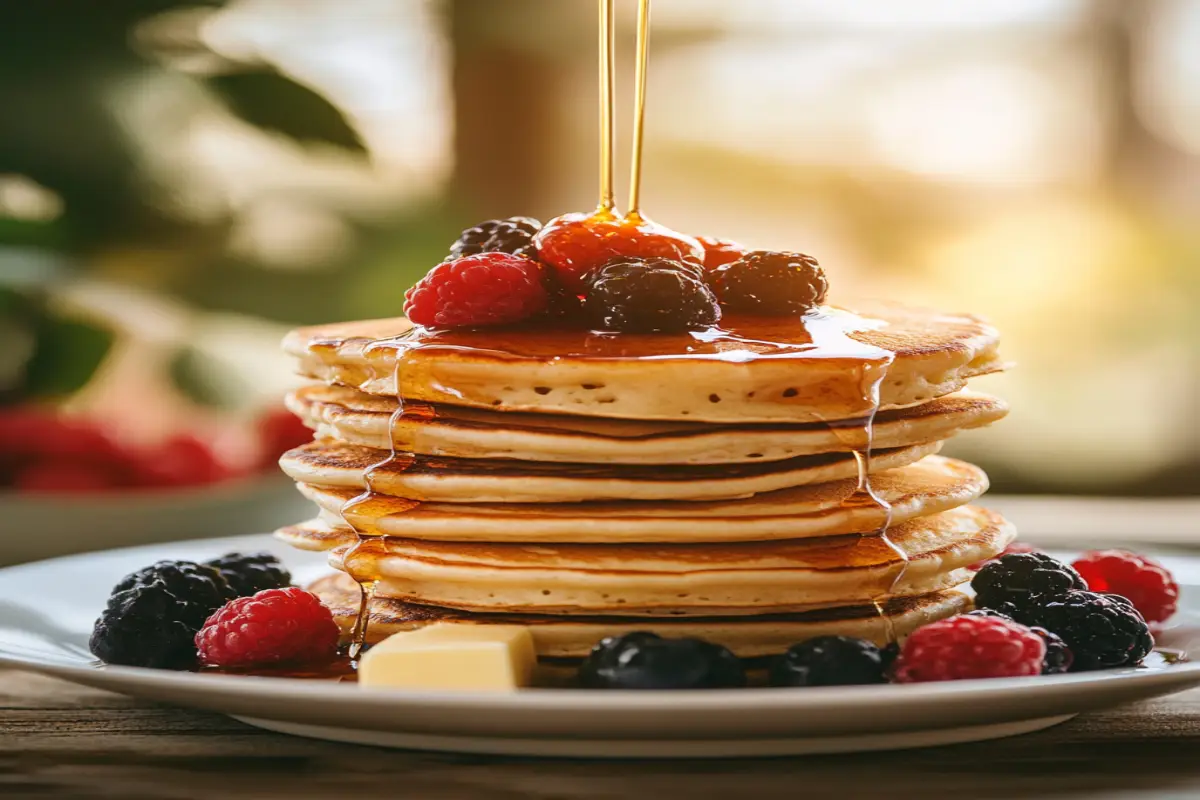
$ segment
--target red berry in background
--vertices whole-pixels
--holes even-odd
[[[72,493],[105,491],[122,485],[123,475],[118,474],[112,469],[107,470],[101,465],[82,462],[47,459],[37,461],[18,469],[13,480],[13,487],[20,491],[54,493]]]
[[[1128,599],[1147,622],[1164,622],[1177,611],[1179,587],[1170,572],[1152,559],[1124,550],[1111,549],[1086,553],[1072,564],[1084,579],[1092,592],[1118,594]]]
[[[560,216],[547,223],[534,239],[540,261],[555,269],[561,281],[569,290],[581,293],[584,287],[584,276],[592,270],[617,257],[652,258],[657,257],[698,264],[704,263],[705,250],[698,240],[643,218],[621,219],[603,212],[588,214],[576,212]]]
[[[285,408],[276,408],[268,411],[261,415],[257,425],[261,446],[260,468],[265,469],[276,469],[279,457],[287,451],[312,441],[314,432],[296,416]]]
[[[713,270],[719,267],[737,260],[747,253],[750,249],[734,241],[712,237],[701,236],[698,240],[704,249],[704,260],[703,265],[706,270]]]
[[[907,638],[891,670],[894,682],[905,683],[984,678],[1031,676],[1042,674],[1046,646],[1043,639],[1027,627],[999,618],[965,615],[938,621],[919,628]]]
[[[528,258],[497,252],[488,252],[457,259],[437,265],[406,293],[404,312],[413,323],[430,327],[483,326],[518,322],[531,318],[545,311],[549,303],[549,296],[544,279],[543,266]]]
[[[969,570],[977,572],[990,562],[998,559],[1005,555],[1016,553],[1030,553],[1037,552],[1036,548],[1029,544],[1021,542],[1011,542],[1003,551],[992,558],[977,562],[968,566]]]
[[[210,444],[192,434],[179,434],[142,453],[137,466],[137,477],[140,485],[161,488],[194,486],[214,483],[233,476],[232,470],[219,458]]]
[[[235,599],[211,615],[194,639],[202,664],[223,667],[246,667],[281,663],[314,664],[329,661],[335,656],[340,635],[340,630],[330,611],[317,596],[296,587],[279,589],[266,589],[252,596]]]
[[[124,454],[119,446],[95,422],[60,415],[48,410],[30,407],[19,407],[0,410],[0,453],[9,458],[40,457],[75,458],[106,463],[121,460]]]

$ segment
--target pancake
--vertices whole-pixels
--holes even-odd
[[[652,466],[560,463],[495,459],[456,459],[404,453],[387,464],[388,452],[321,439],[285,453],[279,461],[284,472],[298,482],[337,488],[367,489],[365,474],[370,471],[371,489],[379,494],[416,500],[457,503],[556,503],[600,500],[693,501],[735,499],[797,486],[857,478],[858,466],[852,453],[835,453],[799,457],[781,461],[726,465]],[[874,451],[871,461],[872,472],[909,465],[940,449],[940,441],[915,446]]]
[[[420,541],[387,537],[375,539],[372,547],[354,551],[351,572],[378,577],[376,596],[466,610],[566,614],[674,615],[745,615],[864,603],[889,595],[912,596],[960,585],[971,577],[965,567],[998,554],[1015,536],[1015,530],[997,513],[969,506],[895,526],[885,538],[876,534],[771,542],[675,545],[633,544],[505,544]],[[331,550],[330,564],[345,571],[348,548],[344,546]],[[302,536],[304,531],[288,530],[286,537]]]
[[[480,614],[412,604],[388,598],[376,598],[371,607],[366,641],[373,644],[395,633],[445,621],[467,624],[516,624],[529,626],[539,656],[545,658],[583,658],[602,637],[648,630],[667,637],[698,637],[724,645],[744,659],[781,653],[793,644],[816,636],[841,635],[869,639],[882,646],[894,638],[901,638],[922,625],[968,610],[970,597],[953,589],[910,598],[897,598],[882,604],[882,615],[874,606],[866,605],[795,614],[772,614],[755,617],[639,619],[605,616],[565,616],[509,614]],[[347,576],[340,574],[324,577],[309,586],[331,610],[347,636],[359,610],[359,589]]]
[[[358,387],[367,393],[492,410],[584,415],[611,418],[719,422],[812,422],[866,417],[879,403],[887,408],[914,405],[960,390],[968,378],[1004,368],[997,353],[998,332],[976,317],[905,308],[894,304],[870,304],[853,311],[825,306],[801,318],[724,319],[721,328],[675,334],[606,334],[546,325],[446,330],[415,328],[403,317],[299,329],[286,336],[283,348],[298,361],[300,374],[326,382]]]
[[[359,491],[300,484],[301,491],[319,506],[326,533],[287,540],[301,549],[326,549],[352,540],[355,536],[344,524],[364,533],[409,538],[454,541],[527,542],[729,542],[799,538],[878,531],[888,518],[882,507],[857,495],[857,480],[850,479],[765,493],[741,500],[685,503],[667,502],[552,503],[536,504],[504,503],[420,503],[379,495],[348,508],[345,522],[340,511]],[[879,472],[872,476],[872,491],[891,506],[892,522],[898,524],[914,518],[939,513],[974,501],[988,488],[984,471],[965,462],[932,455],[909,466]]]
[[[846,450],[845,433],[824,423],[793,424],[715,425],[494,411],[423,403],[406,403],[404,414],[393,416],[399,405],[396,399],[371,395],[343,386],[309,385],[290,393],[286,401],[289,408],[321,437],[377,449],[397,448],[420,454],[464,458],[503,458],[540,461],[645,464],[709,464],[775,460]],[[1007,406],[995,397],[964,391],[909,408],[885,410],[875,416],[873,431],[875,448],[892,448],[943,440],[964,429],[989,425],[1007,414]]]

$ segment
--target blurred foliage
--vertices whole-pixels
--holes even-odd
[[[318,142],[362,154],[363,144],[344,114],[323,96],[262,64],[222,63],[221,75],[184,74],[156,62],[132,46],[132,31],[138,23],[159,14],[201,7],[217,8],[224,4],[210,0],[107,0],[91,3],[68,0],[41,0],[0,4],[0,106],[6,110],[0,132],[0,171],[26,175],[59,195],[63,200],[69,235],[54,244],[88,252],[112,243],[177,241],[201,225],[220,228],[227,219],[183,220],[148,192],[138,171],[140,146],[113,104],[115,87],[169,77],[181,98],[191,92],[223,105],[250,124],[305,142]]]
[[[116,335],[108,328],[54,308],[42,288],[22,289],[0,286],[0,335],[5,343],[0,360],[0,406],[42,400],[59,400],[83,388],[101,365],[113,344]]]

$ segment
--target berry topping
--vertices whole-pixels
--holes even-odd
[[[1055,674],[1066,673],[1073,664],[1074,656],[1068,645],[1060,636],[1043,628],[1034,626],[1029,629],[1043,639],[1046,649],[1043,663],[1042,674]]]
[[[1124,550],[1105,550],[1087,552],[1072,565],[1086,581],[1091,591],[1113,593],[1128,599],[1147,622],[1164,622],[1176,612],[1178,600],[1179,588],[1169,571],[1151,559]]]
[[[1138,665],[1154,647],[1153,637],[1146,622],[1126,598],[1081,590],[1073,590],[1055,598],[1029,612],[1029,619],[1037,625],[1061,637],[1073,655],[1072,671],[1081,671]]]
[[[643,218],[620,219],[598,211],[594,214],[572,213],[552,219],[535,237],[539,260],[555,268],[566,289],[581,292],[587,273],[618,257],[637,258],[660,258],[702,264],[705,250],[698,240]]]
[[[487,252],[500,252],[537,259],[537,252],[533,242],[534,237],[542,227],[540,221],[534,218],[517,216],[501,220],[489,220],[464,230],[452,246],[447,261]]]
[[[1057,674],[1067,672],[1073,660],[1073,656],[1066,644],[1059,636],[1039,627],[1029,627],[1032,631],[1042,638],[1046,646],[1046,651],[1043,663],[1042,674]],[[1013,616],[993,609],[977,609],[967,613],[966,616],[991,618],[1016,621]]]
[[[891,658],[871,641],[844,636],[822,636],[794,645],[771,663],[770,680],[772,686],[819,686],[873,684],[886,683],[885,671]]]
[[[703,265],[705,270],[712,271],[719,267],[737,260],[749,252],[749,248],[730,240],[703,236],[698,239],[704,249],[704,260]]]
[[[981,608],[1001,609],[1003,603],[1011,603],[1020,622],[1025,622],[1021,615],[1035,605],[1074,589],[1087,589],[1087,585],[1076,571],[1068,565],[1042,553],[1017,553],[1003,556],[985,565],[970,582],[976,594],[975,605]]]
[[[307,664],[331,660],[336,653],[340,630],[330,611],[316,595],[295,587],[263,590],[252,596],[235,599],[211,615],[194,639],[202,663],[213,666],[238,668],[259,665],[284,663]]]
[[[824,302],[828,288],[828,283],[824,273],[814,258],[800,253],[763,251],[759,250],[747,253],[736,260],[714,270],[709,280],[723,307],[731,311],[772,316],[801,314]]]
[[[746,681],[741,662],[725,647],[697,639],[665,639],[649,632],[635,632],[619,637],[608,637],[598,643],[580,667],[579,676],[582,685],[588,688],[623,689],[692,689],[741,687]]]
[[[176,669],[185,669],[194,665],[196,656],[194,638],[209,616],[234,596],[228,584],[215,568],[187,561],[161,561],[125,577],[114,589],[105,609],[95,624],[90,641],[91,652],[108,664]]]
[[[720,309],[711,291],[697,274],[699,267],[663,258],[619,258],[606,263],[590,275],[584,301],[584,309],[593,325],[600,329],[629,332],[675,332],[707,328],[720,319]]]
[[[978,571],[987,564],[1005,555],[1016,553],[1030,553],[1037,552],[1035,548],[1029,544],[1021,542],[1012,542],[999,554],[992,558],[969,565],[968,569],[972,571]]]
[[[892,670],[893,681],[904,683],[983,678],[1030,676],[1042,674],[1046,646],[1042,638],[1030,629],[1008,620],[979,616],[964,615],[938,621],[917,629],[906,639]]]
[[[543,267],[533,260],[504,253],[488,252],[438,264],[405,294],[405,313],[414,324],[433,327],[483,326],[518,322],[535,316],[546,310],[550,298],[543,280]]]
[[[274,556],[266,552],[247,554],[231,553],[216,559],[205,562],[205,566],[216,568],[238,597],[249,596],[266,589],[287,587],[291,582],[291,574]]]

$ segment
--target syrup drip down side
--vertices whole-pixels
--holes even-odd
[[[389,421],[389,449],[386,457],[367,468],[364,474],[365,489],[362,493],[347,500],[340,510],[341,523],[353,530],[357,539],[343,557],[344,568],[360,588],[360,607],[350,635],[349,656],[352,663],[357,659],[366,644],[372,604],[380,577],[377,567],[379,557],[386,553],[386,544],[383,537],[367,534],[355,527],[351,520],[353,512],[367,509],[378,496],[372,483],[374,475],[381,469],[403,469],[415,460],[412,454],[398,450],[395,435],[399,420],[407,411],[402,390],[404,357],[395,340],[384,339],[370,342],[363,351],[369,368],[372,373],[379,354],[385,351],[392,351],[392,381],[397,387],[397,404]],[[419,507],[419,501],[406,501],[409,508]],[[394,509],[396,504],[393,499],[389,504]]]

